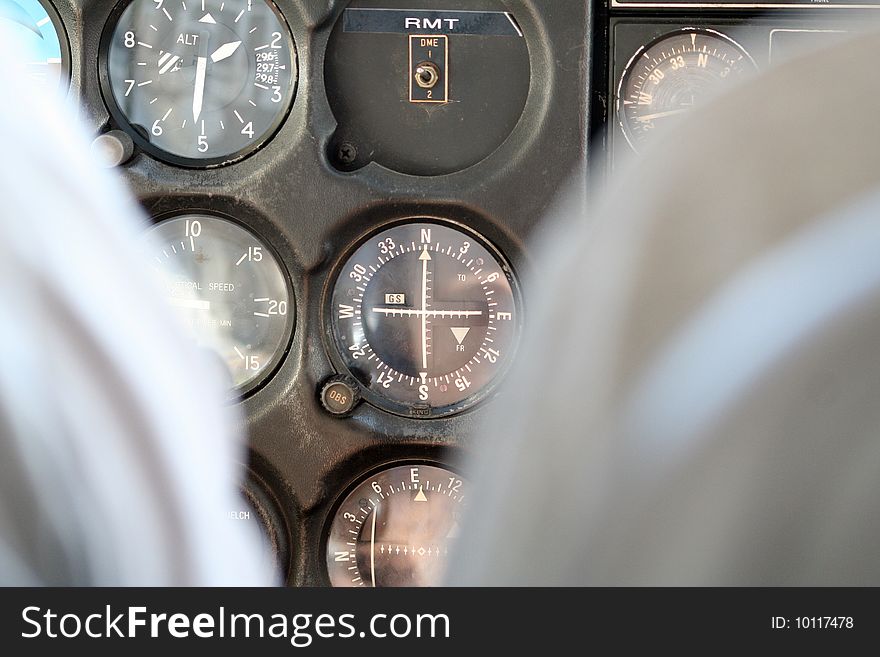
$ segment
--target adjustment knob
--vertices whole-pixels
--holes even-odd
[[[320,401],[325,410],[332,415],[340,417],[348,415],[361,400],[358,384],[347,376],[338,375],[327,379],[321,387],[319,395]]]
[[[95,138],[91,146],[92,151],[102,166],[106,168],[111,168],[120,166],[126,163],[132,156],[134,152],[134,145],[130,136],[121,130],[112,130]]]

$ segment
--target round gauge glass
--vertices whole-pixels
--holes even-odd
[[[48,0],[0,0],[0,21],[4,30],[4,38],[15,39],[15,51],[19,53],[26,65],[29,76],[37,86],[48,91],[66,90],[70,73],[69,50],[65,32],[57,12]]]
[[[266,380],[283,358],[291,339],[295,312],[292,292],[284,269],[269,247],[248,230],[235,222],[212,215],[193,214],[163,220],[150,230],[147,242],[155,272],[166,293],[168,301],[179,313],[195,341],[213,355],[228,379],[228,387],[233,395],[245,394]]]
[[[438,466],[422,464],[405,464],[384,469],[360,480],[337,507],[328,533],[326,545],[326,564],[331,585],[339,587],[413,587],[442,585],[452,543],[457,536],[469,483],[456,473]]]
[[[113,117],[146,152],[173,164],[198,167],[216,166],[236,161],[263,145],[281,125],[291,106],[297,81],[296,53],[290,30],[276,6],[268,0],[135,0],[120,5],[104,32],[101,63],[102,89]]]
[[[514,276],[499,252],[472,232],[443,224],[418,221],[396,225],[366,239],[351,254],[337,273],[329,304],[329,324],[339,361],[360,383],[365,400],[391,412],[412,417],[432,418],[460,411],[482,400],[494,387],[512,359],[519,334],[521,302]]]
[[[645,144],[657,130],[667,123],[687,113],[728,85],[757,70],[755,63],[747,52],[731,38],[714,30],[685,28],[664,35],[638,50],[628,63],[622,75],[617,92],[617,112],[621,128],[627,140],[634,150]]]

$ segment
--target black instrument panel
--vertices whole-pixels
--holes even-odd
[[[459,491],[456,464],[479,442],[528,319],[535,243],[548,210],[561,192],[572,194],[587,208],[587,174],[614,176],[616,160],[637,156],[667,120],[684,120],[705,89],[763,69],[805,47],[845,37],[858,11],[803,6],[769,14],[754,6],[586,0],[229,0],[52,0],[69,40],[70,91],[93,135],[128,134],[135,148],[119,170],[177,259],[186,262],[191,274],[169,280],[169,297],[190,314],[194,328],[212,327],[205,344],[228,366],[233,402],[242,409],[251,455],[242,509],[230,510],[230,522],[258,521],[267,531],[269,551],[289,585],[327,585],[354,568],[350,582],[434,583],[422,558],[445,558]],[[426,534],[410,546],[389,524],[397,507],[405,517],[435,509],[442,534]],[[206,254],[219,254],[223,265],[203,279],[196,273]],[[135,3],[141,5],[137,20],[118,22]],[[347,547],[341,537],[353,530],[359,538]],[[256,5],[261,16],[246,20]]]
[[[528,311],[533,240],[549,207],[561,190],[584,191],[587,163],[590,9],[582,0],[439,1],[257,0],[53,0],[70,42],[70,89],[93,135],[129,135],[135,149],[118,168],[165,244],[156,254],[174,304],[185,308],[196,335],[231,370],[230,389],[246,423],[251,457],[242,508],[230,510],[230,522],[267,526],[267,547],[289,585],[329,585],[326,536],[345,493],[375,471],[447,473],[452,482],[389,482],[396,494],[391,510],[408,494],[415,513],[457,508],[456,465],[480,439],[480,425],[503,390],[503,377]],[[427,361],[428,367],[386,389],[386,371],[356,368],[341,349],[327,317],[335,296],[359,292],[337,284],[362,264],[384,270],[368,291],[382,321],[371,329],[376,340],[411,338],[412,358],[398,363],[397,377]],[[321,400],[325,382],[340,381],[353,387],[355,407],[334,415]],[[384,266],[382,247],[433,226],[432,241]],[[378,30],[372,16],[346,15],[346,10],[396,10],[403,23]],[[190,270],[176,277],[166,271],[165,252]],[[368,246],[375,262],[348,262],[361,245]],[[423,549],[437,559],[437,545],[409,546],[397,535],[395,547]],[[405,413],[385,399],[409,399]],[[212,261],[210,276],[197,268]],[[247,24],[249,8],[261,14]]]

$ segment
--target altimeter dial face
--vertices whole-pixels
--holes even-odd
[[[512,272],[499,253],[473,233],[440,223],[415,222],[396,225],[365,240],[339,269],[330,304],[330,328],[340,360],[362,386],[365,399],[391,412],[414,417],[434,417],[461,411],[486,396],[496,384],[513,356],[519,331],[519,295]]]
[[[756,70],[755,63],[744,49],[728,36],[709,29],[686,28],[662,36],[635,53],[622,75],[617,94],[617,113],[623,133],[633,149],[638,150],[659,130],[683,116],[712,96]]]
[[[102,85],[110,112],[144,150],[170,163],[188,166],[214,166],[239,160],[266,142],[284,121],[293,99],[297,78],[296,55],[290,30],[276,6],[268,0],[132,0],[105,31],[102,52]]]

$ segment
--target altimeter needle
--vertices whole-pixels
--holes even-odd
[[[207,64],[207,57],[199,56],[196,63],[196,70],[195,87],[193,99],[193,120],[197,121],[201,113],[203,104]],[[222,45],[211,54],[210,58],[213,63],[219,62],[233,55],[241,44],[240,39],[239,41],[229,42]]]
[[[210,57],[213,63],[219,62],[229,57],[234,54],[242,42],[240,41],[235,41],[224,44],[215,50]]]
[[[202,110],[207,62],[207,58],[199,56],[197,59],[195,85],[193,100],[193,120],[197,122]]]

